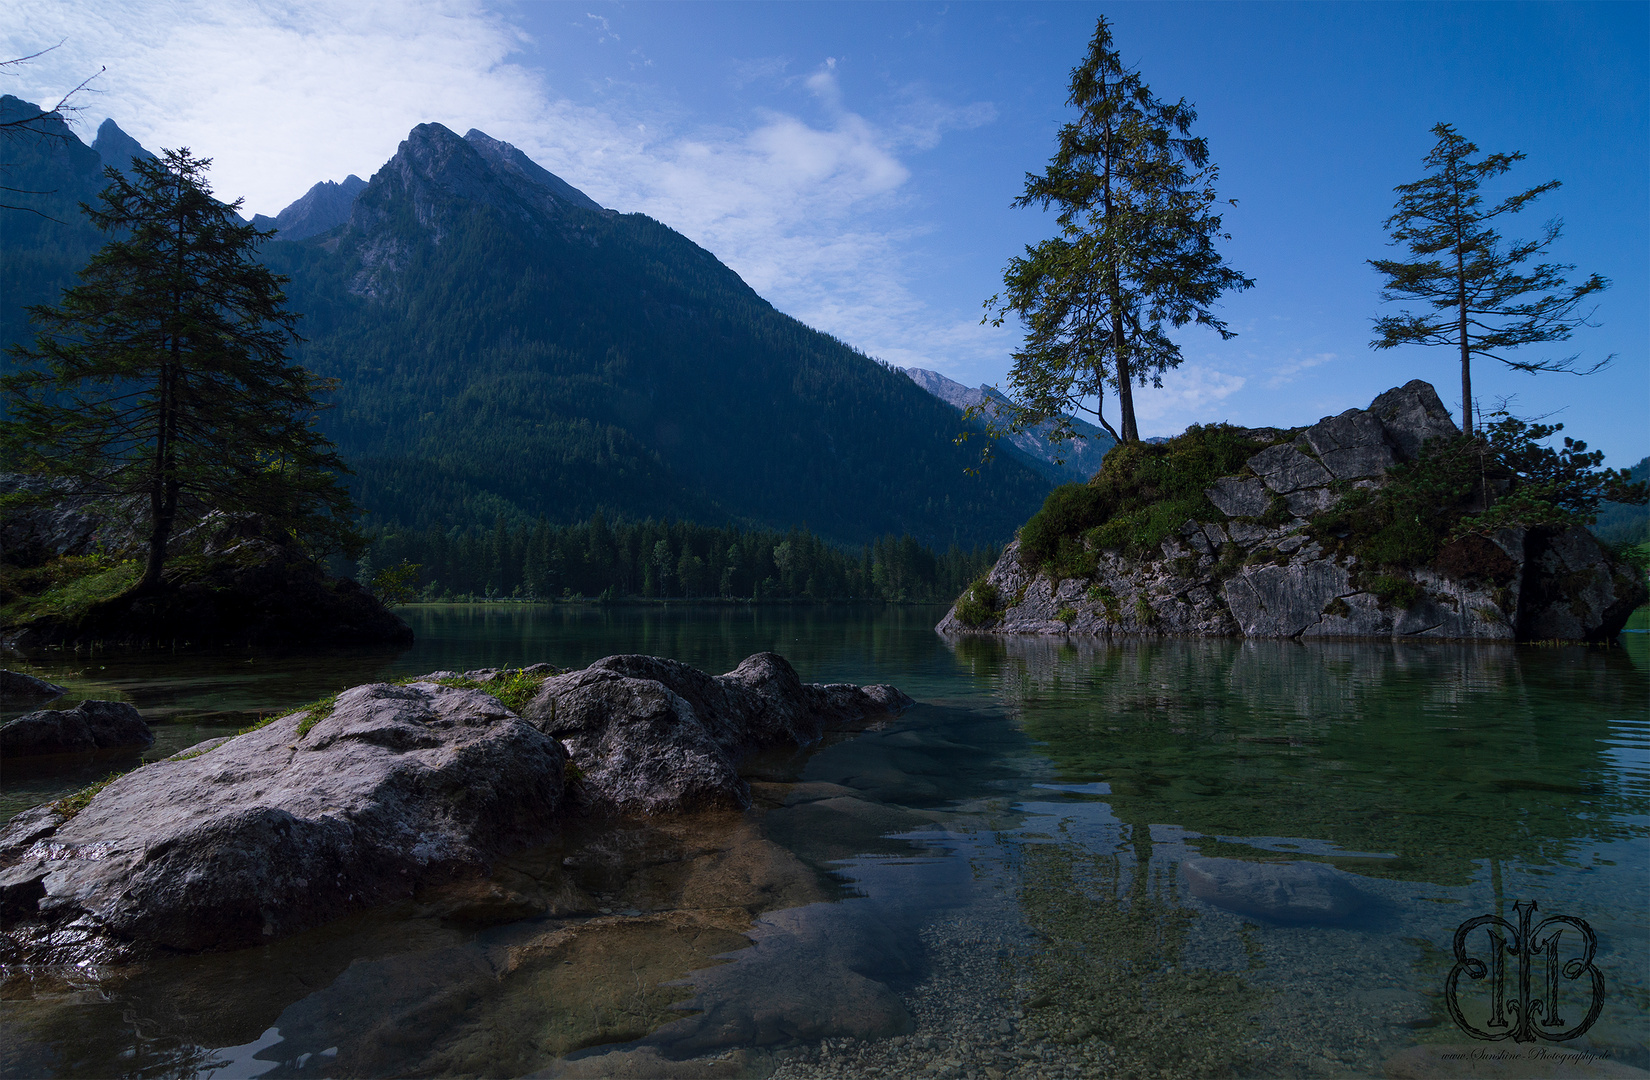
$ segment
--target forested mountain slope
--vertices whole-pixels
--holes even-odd
[[[290,278],[289,306],[304,315],[298,360],[341,383],[320,423],[355,469],[357,496],[379,522],[410,526],[490,524],[497,518],[574,523],[600,508],[610,515],[807,526],[830,539],[852,542],[903,532],[935,545],[1003,542],[1040,503],[1050,484],[1017,461],[999,459],[977,476],[965,475],[977,450],[953,445],[957,414],[899,373],[775,310],[710,253],[651,218],[605,210],[510,147],[473,130],[465,138],[434,124],[418,126],[355,199],[347,223],[309,239],[267,242],[262,255]],[[68,212],[65,237],[44,236],[46,255],[23,250],[6,230],[5,264],[38,266],[50,299],[97,242]],[[102,164],[77,140],[51,152],[79,199],[102,185],[85,172]],[[5,337],[17,341],[22,329],[7,291]]]

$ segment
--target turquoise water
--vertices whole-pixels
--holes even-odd
[[[943,640],[931,632],[938,608],[502,607],[408,608],[419,643],[406,653],[305,658],[263,655],[32,657],[30,668],[81,695],[129,699],[157,724],[156,756],[373,677],[542,661],[573,667],[614,652],[652,652],[720,672],[756,650],[780,651],[808,681],[894,682],[920,703],[887,726],[749,763],[757,805],[750,813],[594,826],[506,861],[489,882],[438,891],[259,950],[157,960],[122,971],[6,972],[4,1075],[350,1076],[567,1074],[884,1075],[1459,1075],[1462,1050],[1513,1051],[1512,1042],[1475,1042],[1450,1018],[1445,995],[1455,928],[1478,914],[1517,920],[1520,901],[1588,923],[1605,992],[1597,1021],[1563,1048],[1650,1069],[1650,641],[1629,634],[1618,648],[1203,641]],[[4,775],[6,814],[130,764],[115,759],[69,773]],[[1200,884],[1238,866],[1329,896],[1328,906],[1300,906],[1263,886],[1223,890]],[[1554,1003],[1572,1026],[1591,1005],[1587,973],[1554,981]],[[1463,1019],[1489,1024],[1487,983],[1462,978]],[[1548,994],[1544,956],[1530,962],[1537,1001]],[[1517,999],[1516,958],[1507,958],[1507,996]],[[1468,941],[1484,957],[1482,927]]]

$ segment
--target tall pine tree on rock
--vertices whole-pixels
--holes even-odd
[[[226,205],[214,199],[204,176],[211,161],[193,157],[186,147],[153,160],[133,159],[131,180],[110,168],[98,208],[82,206],[96,227],[113,236],[80,273],[81,284],[65,290],[59,305],[30,308],[38,334],[34,347],[13,348],[14,371],[0,380],[7,415],[0,423],[0,444],[15,470],[68,479],[86,493],[139,499],[148,553],[138,591],[160,589],[169,541],[177,527],[181,500],[188,499],[231,515],[259,515],[285,537],[316,555],[357,545],[348,497],[335,478],[347,468],[313,424],[323,383],[286,359],[297,316],[285,309],[284,280],[251,258],[257,241],[271,235],[239,221],[240,201]]]
[[[1133,398],[1134,385],[1161,385],[1161,375],[1181,362],[1181,353],[1166,331],[1195,322],[1229,339],[1233,334],[1211,309],[1223,291],[1252,287],[1253,281],[1226,265],[1214,242],[1228,238],[1216,213],[1218,169],[1210,160],[1206,139],[1189,134],[1197,113],[1183,99],[1172,104],[1156,99],[1139,74],[1122,63],[1106,20],[1100,19],[1085,60],[1071,73],[1069,103],[1081,113],[1061,128],[1056,152],[1043,174],[1029,175],[1015,206],[1058,209],[1059,235],[1028,249],[1005,268],[1006,299],[986,301],[999,326],[1012,311],[1025,323],[1026,337],[1009,375],[1013,431],[1054,420],[1053,439],[1075,435],[1061,415],[1079,409],[1089,412],[1121,442],[1139,442]],[[1103,401],[1108,385],[1118,393],[1121,433],[1104,419]]]
[[[1417,315],[1407,311],[1375,319],[1373,349],[1386,349],[1405,344],[1444,345],[1458,350],[1461,369],[1462,431],[1471,435],[1475,428],[1470,365],[1474,355],[1497,360],[1512,368],[1531,373],[1562,371],[1585,375],[1602,368],[1610,358],[1578,371],[1574,357],[1528,360],[1507,356],[1507,350],[1530,344],[1567,340],[1589,317],[1577,311],[1587,298],[1606,289],[1610,283],[1596,273],[1572,288],[1564,276],[1574,265],[1549,263],[1524,266],[1545,252],[1560,235],[1561,223],[1555,219],[1546,225],[1539,239],[1504,241],[1491,224],[1496,218],[1521,211],[1534,199],[1561,186],[1555,179],[1485,207],[1479,189],[1484,182],[1508,172],[1525,154],[1493,154],[1474,161],[1480,149],[1442,122],[1431,129],[1438,140],[1425,160],[1429,173],[1418,181],[1398,186],[1396,212],[1385,222],[1395,245],[1407,245],[1412,261],[1369,260],[1385,278],[1381,301],[1422,301],[1434,310]]]

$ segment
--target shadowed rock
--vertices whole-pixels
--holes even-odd
[[[0,904],[5,912],[0,951],[13,960],[72,961],[93,937],[193,951],[251,945],[318,925],[353,909],[408,895],[420,884],[484,872],[500,850],[548,835],[561,802],[565,756],[561,747],[482,692],[418,683],[409,686],[367,685],[342,693],[330,714],[309,725],[307,713],[294,713],[193,756],[184,754],[128,772],[105,787],[76,816],[23,814],[0,834]]]
[[[0,668],[0,704],[16,701],[45,700],[61,696],[66,692],[64,688],[27,674]]]
[[[599,660],[584,670],[546,680],[522,715],[542,730],[562,740],[581,775],[581,790],[593,809],[609,812],[659,813],[720,806],[749,807],[749,788],[737,774],[737,763],[753,752],[775,746],[804,746],[819,740],[827,728],[903,709],[912,701],[894,687],[804,684],[789,663],[774,653],[751,655],[732,672],[716,677],[670,659],[638,655],[618,655]]]
[[[88,700],[71,710],[41,710],[27,714],[0,726],[0,756],[11,757],[91,752],[96,750],[143,749],[153,744],[154,738],[147,724],[132,705],[119,702]]]

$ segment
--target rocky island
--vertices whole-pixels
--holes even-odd
[[[162,588],[142,593],[134,589],[142,570],[141,500],[94,495],[60,481],[0,474],[0,498],[7,502],[0,524],[0,645],[17,649],[86,645],[314,647],[411,644],[413,631],[368,590],[352,580],[333,577],[286,532],[256,515],[230,516],[193,502],[183,508],[183,526],[173,538]]]
[[[827,729],[875,720],[912,703],[894,687],[804,684],[782,656],[760,652],[725,675],[714,677],[675,661],[645,656],[614,655],[573,673],[538,665],[524,669],[439,672],[401,682],[361,685],[236,736],[211,740],[63,800],[22,813],[0,831],[0,963],[125,961],[157,948],[190,951],[246,947],[296,933],[361,908],[408,896],[422,887],[485,876],[496,857],[551,840],[575,820],[749,807],[752,794],[737,765],[755,751],[816,743]]]
[[[1602,640],[1613,637],[1647,596],[1643,574],[1617,559],[1580,525],[1511,513],[1517,478],[1476,442],[1464,440],[1430,384],[1417,380],[1379,395],[1371,404],[1297,429],[1196,427],[1168,442],[1119,448],[1089,483],[1058,488],[985,577],[972,584],[937,627],[942,634],[1107,634],[1389,639]]]

